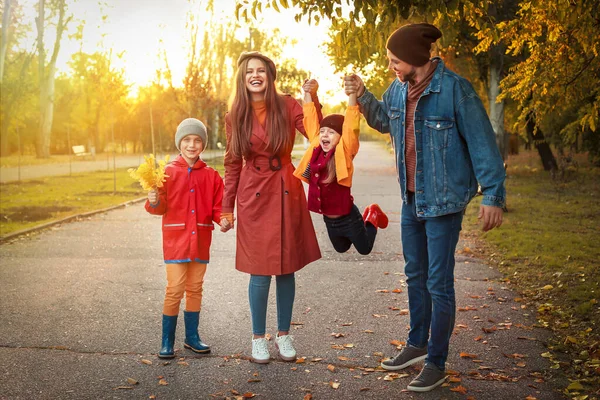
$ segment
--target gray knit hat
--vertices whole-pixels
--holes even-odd
[[[180,143],[183,138],[188,135],[196,135],[200,137],[202,141],[203,145],[203,150],[207,145],[207,131],[205,126],[200,120],[193,118],[187,118],[180,123],[177,129],[175,136],[175,144],[178,150],[180,150]]]

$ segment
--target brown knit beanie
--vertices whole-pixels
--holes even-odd
[[[322,128],[327,127],[332,129],[338,133],[338,134],[342,135],[342,129],[344,121],[344,116],[340,114],[331,114],[321,120],[320,127]]]
[[[252,58],[257,58],[262,60],[270,70],[274,80],[276,80],[277,73],[275,64],[270,58],[263,54],[257,51],[252,51],[248,52],[242,52],[239,57],[237,61],[238,68],[244,60]]]
[[[403,26],[392,33],[387,40],[386,47],[392,53],[401,60],[413,66],[422,66],[429,62],[431,46],[434,42],[442,36],[440,30],[431,24],[423,23],[418,24],[411,24]]]

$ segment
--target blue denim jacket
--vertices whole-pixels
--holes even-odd
[[[446,68],[442,60],[436,57],[438,64],[431,81],[420,97],[415,110],[414,121],[417,161],[415,175],[415,198],[417,215],[421,217],[435,217],[464,210],[477,191],[479,181],[483,194],[482,205],[503,207],[505,203],[505,173],[502,159],[497,146],[494,132],[484,107],[469,81]],[[383,133],[390,133],[395,152],[396,164],[403,202],[407,200],[405,156],[405,114],[408,85],[396,79],[385,92],[381,102],[368,90],[358,99],[363,115],[370,126]]]

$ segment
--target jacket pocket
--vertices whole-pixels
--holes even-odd
[[[197,223],[197,229],[200,230],[214,230],[214,225],[211,221],[210,223]]]
[[[427,120],[427,118],[424,122],[426,134],[429,141],[429,145],[436,150],[440,150],[449,147],[451,142],[452,136],[452,130],[455,123],[451,120]]]
[[[184,221],[183,223],[169,223],[163,224],[163,230],[166,231],[172,231],[185,230],[186,225]]]
[[[401,117],[403,113],[403,110],[398,108],[393,108],[393,107],[388,109],[387,114],[390,119],[391,120],[395,120]]]

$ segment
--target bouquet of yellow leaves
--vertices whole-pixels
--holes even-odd
[[[154,189],[162,187],[168,175],[165,175],[165,167],[169,160],[169,155],[166,155],[164,160],[156,162],[155,156],[152,154],[144,157],[145,161],[136,169],[132,168],[128,169],[130,176],[134,179],[139,181],[143,189],[148,192]]]

